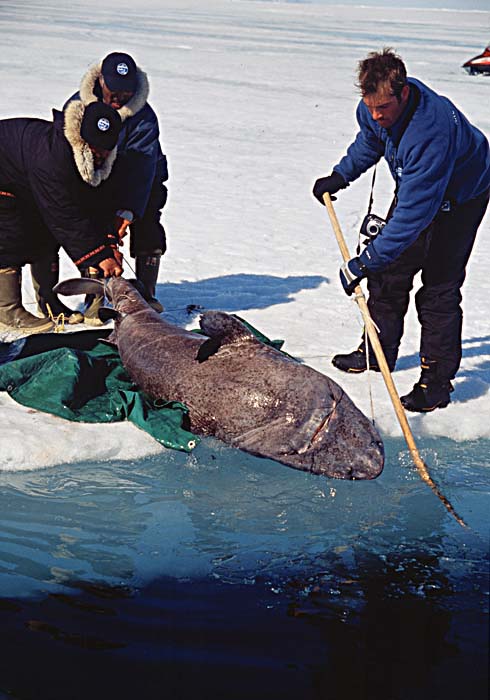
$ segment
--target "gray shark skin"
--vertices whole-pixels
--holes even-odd
[[[151,397],[180,401],[188,407],[192,432],[202,436],[214,436],[227,444],[258,456],[272,459],[299,470],[340,479],[373,479],[381,473],[384,463],[383,444],[377,431],[336,382],[315,370],[294,360],[260,341],[236,318],[220,311],[206,311],[199,322],[205,336],[187,331],[168,322],[152,309],[128,280],[120,277],[110,279],[106,284],[106,293],[114,307],[115,327],[110,339],[116,343],[123,365],[134,382]],[[54,290],[62,294],[100,293],[101,282],[87,278],[60,282]]]

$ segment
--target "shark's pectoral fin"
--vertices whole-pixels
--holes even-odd
[[[114,331],[113,330],[107,338],[100,338],[99,341],[104,344],[106,344],[112,347],[117,347],[117,337]]]
[[[221,346],[221,337],[213,337],[209,338],[200,345],[196,358],[200,363],[205,362],[208,358],[217,353]]]

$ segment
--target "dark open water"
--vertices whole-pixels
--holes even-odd
[[[461,444],[438,440],[422,446],[423,455],[439,485],[472,528],[464,531],[447,514],[411,466],[401,442],[387,442],[388,463],[380,480],[354,483],[323,480],[206,441],[191,457],[170,451],[160,458],[133,463],[75,465],[0,476],[0,601],[1,645],[0,698],[109,698],[299,698],[375,700],[486,699],[488,687],[488,443]]]

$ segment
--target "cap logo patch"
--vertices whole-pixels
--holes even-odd
[[[110,123],[108,119],[106,118],[100,118],[97,123],[97,126],[99,130],[103,132],[107,131],[110,127]]]
[[[124,76],[128,74],[129,70],[128,66],[126,63],[122,62],[116,65],[116,72],[120,75]]]

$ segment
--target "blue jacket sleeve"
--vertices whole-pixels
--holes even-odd
[[[417,124],[415,119],[402,142],[397,159],[400,175],[398,183],[397,203],[392,216],[380,234],[361,254],[361,261],[372,271],[381,270],[392,262],[417,239],[419,235],[433,220],[441,207],[448,184],[454,168],[454,161],[455,137],[448,125],[444,126],[434,118],[432,125],[425,123],[423,131]]]
[[[119,153],[118,157],[122,179],[120,190],[118,194],[118,208],[132,211],[138,218],[143,215],[147,205],[161,151],[159,144],[159,130],[157,121],[142,118],[134,122],[138,117],[132,117],[128,126],[128,137]]]
[[[354,141],[348,148],[346,154],[336,166],[332,169],[339,172],[347,183],[353,182],[362,174],[379,161],[384,151],[384,143],[381,136],[381,130],[371,118],[367,109],[361,100],[357,108],[356,116],[360,129]]]

